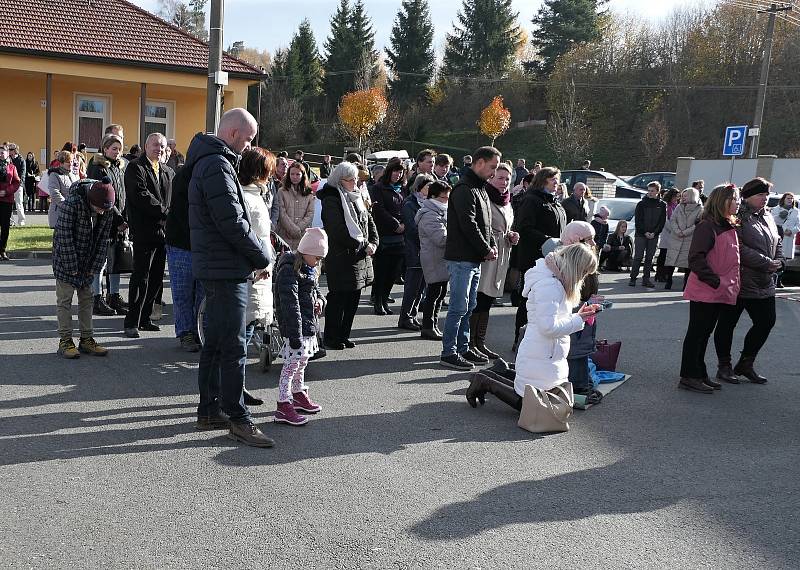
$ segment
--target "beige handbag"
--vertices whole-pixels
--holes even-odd
[[[530,432],[537,433],[564,432],[570,430],[567,421],[571,415],[574,398],[572,384],[568,382],[547,390],[542,390],[530,385],[526,385],[518,426]]]

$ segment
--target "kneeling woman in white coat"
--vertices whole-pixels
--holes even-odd
[[[542,390],[548,390],[568,382],[569,369],[567,359],[570,343],[570,334],[582,330],[585,322],[597,312],[598,306],[585,304],[574,314],[573,309],[579,302],[581,289],[584,279],[597,271],[597,255],[586,245],[578,243],[560,248],[537,261],[535,266],[526,272],[523,294],[527,299],[528,324],[517,354],[514,379],[496,374],[489,375],[475,374],[466,395],[471,406],[476,407],[476,399],[483,403],[485,394],[489,392],[516,409],[521,409],[525,386],[529,384]]]

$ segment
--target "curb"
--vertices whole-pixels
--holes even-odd
[[[52,251],[40,250],[36,251],[20,250],[6,252],[12,260],[33,259],[52,259]]]

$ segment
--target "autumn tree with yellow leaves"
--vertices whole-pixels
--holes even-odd
[[[481,132],[492,140],[491,145],[494,146],[495,140],[506,132],[510,125],[511,119],[511,112],[503,105],[503,96],[495,96],[492,101],[481,113],[478,123]]]
[[[339,106],[338,115],[342,126],[349,135],[356,141],[360,148],[363,141],[377,125],[385,118],[388,107],[388,102],[381,89],[376,88],[347,93],[343,96]]]

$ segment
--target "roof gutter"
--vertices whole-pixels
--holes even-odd
[[[89,63],[106,64],[122,66],[194,74],[207,76],[209,69],[187,66],[180,66],[150,62],[100,57],[66,53],[59,53],[50,51],[18,48],[0,46],[0,53],[6,53],[16,55],[23,55],[40,57],[49,59],[68,60]],[[254,81],[263,81],[269,76],[265,73],[251,73],[226,70],[223,61],[223,70],[228,72],[229,77],[239,79],[248,79]]]

